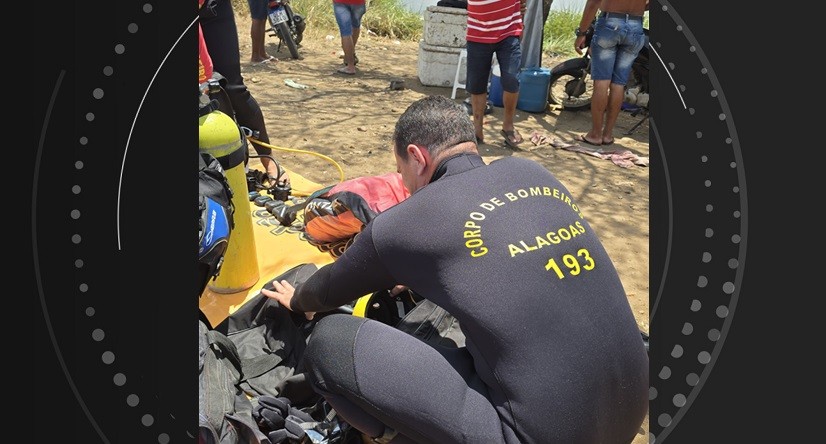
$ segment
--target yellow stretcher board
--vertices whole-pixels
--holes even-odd
[[[202,311],[213,326],[217,325],[246,302],[259,293],[260,289],[278,276],[299,264],[313,263],[320,267],[334,261],[333,256],[326,252],[322,252],[303,238],[303,233],[300,229],[303,225],[303,214],[299,212],[296,223],[289,227],[282,226],[269,212],[266,208],[257,206],[250,201],[248,210],[252,214],[253,233],[259,278],[250,288],[232,293],[217,292],[212,279],[200,298],[199,304]],[[293,196],[306,196],[325,187],[307,179],[288,169]]]

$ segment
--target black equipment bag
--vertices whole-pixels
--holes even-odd
[[[238,443],[261,444],[270,444],[269,439],[259,428],[252,416],[252,403],[237,385],[243,376],[243,367],[235,346],[226,336],[214,330],[210,330],[204,322],[199,321],[199,444],[234,444]]]
[[[303,356],[307,341],[316,321],[307,321],[303,314],[295,313],[259,292],[211,330],[202,322],[200,328],[208,333],[202,336],[210,347],[201,353],[201,436],[218,436],[220,440],[204,441],[219,444],[241,442],[268,444],[292,443],[353,444],[360,435],[346,423],[341,421],[326,401],[312,389],[303,367]],[[286,280],[297,287],[317,271],[316,264],[309,263],[296,266],[272,280]],[[264,288],[271,288],[269,281]],[[250,430],[251,423],[256,429]]]
[[[216,278],[219,274],[234,224],[234,206],[232,200],[233,193],[223,168],[215,157],[208,153],[199,152],[199,161],[198,182],[199,186],[198,215],[198,230],[199,236],[198,259],[198,277],[199,291],[203,291],[210,279]]]

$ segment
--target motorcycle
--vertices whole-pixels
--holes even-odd
[[[270,0],[268,4],[268,20],[271,27],[267,30],[270,36],[279,37],[278,51],[283,43],[287,47],[293,59],[299,59],[298,46],[303,38],[303,33],[306,27],[306,21],[302,15],[294,13],[290,5],[290,0]]]
[[[564,61],[551,69],[550,82],[548,100],[551,105],[561,105],[563,110],[579,111],[590,108],[593,91],[593,81],[590,76],[590,64],[591,60],[589,52],[585,51],[584,55]],[[640,51],[633,63],[625,91],[624,108],[633,110],[631,116],[643,115],[643,119],[632,127],[627,133],[634,131],[648,116],[649,84],[649,55],[648,40],[649,30],[645,28],[646,43]],[[590,46],[594,31],[593,22],[586,32],[585,48]]]

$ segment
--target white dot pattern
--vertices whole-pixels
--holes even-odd
[[[680,92],[691,91],[693,95],[680,95],[691,122],[698,126],[691,129],[695,136],[694,140],[680,139],[685,143],[706,151],[700,158],[702,175],[694,192],[702,206],[696,209],[705,211],[698,233],[694,235],[700,249],[695,257],[701,260],[700,269],[695,275],[697,286],[692,294],[679,337],[665,335],[673,340],[669,343],[657,342],[671,351],[657,367],[661,369],[649,388],[649,399],[662,408],[662,412],[651,411],[652,423],[649,432],[649,444],[653,444],[658,438],[663,441],[669,427],[673,428],[681,417],[676,410],[689,408],[694,397],[687,393],[702,388],[701,376],[708,374],[722,342],[731,314],[728,302],[733,302],[739,291],[739,280],[730,274],[742,272],[740,246],[745,242],[738,224],[745,224],[742,202],[745,196],[737,196],[741,188],[742,172],[739,166],[739,146],[734,138],[726,136],[733,133],[732,117],[721,88],[700,46],[696,41],[676,11],[665,0],[660,2],[661,8],[676,27],[662,29],[676,30],[689,44],[670,49],[667,41],[651,41],[652,48],[672,50],[678,59],[658,51],[658,60],[652,58],[653,63],[664,63],[673,84]],[[679,328],[680,323],[664,323],[671,328]],[[725,165],[735,174],[728,173],[726,178]],[[711,216],[723,216],[721,221]],[[733,194],[722,191],[732,189]]]

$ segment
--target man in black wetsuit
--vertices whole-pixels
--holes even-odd
[[[447,310],[458,319],[466,339],[465,348],[434,347],[380,322],[342,314],[328,314],[315,325],[305,355],[310,381],[344,420],[380,443],[631,443],[646,414],[648,405],[648,360],[642,338],[616,270],[601,243],[565,186],[540,164],[522,158],[508,157],[486,164],[476,150],[474,128],[463,107],[442,96],[430,96],[413,103],[399,119],[393,136],[397,166],[412,196],[373,219],[337,261],[322,268],[297,289],[285,282],[273,282],[274,291],[263,290],[264,294],[311,318],[314,313],[333,309],[371,292],[403,285]]]

